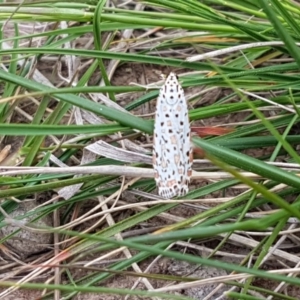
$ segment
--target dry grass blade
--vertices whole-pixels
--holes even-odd
[[[144,155],[145,154],[136,153],[112,146],[104,141],[98,141],[98,142],[91,144],[86,147],[86,149],[98,155],[128,163],[140,163],[151,164],[152,162],[152,157]]]

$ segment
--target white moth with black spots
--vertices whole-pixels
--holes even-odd
[[[184,196],[188,191],[188,186],[192,171],[192,162],[193,158],[190,137],[190,127],[188,113],[188,109],[183,90],[178,81],[176,74],[170,73],[161,89],[157,100],[155,121],[153,143],[153,166],[155,173],[155,178],[158,189],[158,193],[161,197],[169,199],[178,196]]]

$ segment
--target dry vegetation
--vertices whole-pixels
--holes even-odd
[[[299,158],[298,154],[299,92],[299,4],[288,1],[230,1],[151,1],[92,1],[62,2],[46,1],[0,2],[1,33],[0,96],[0,132],[1,262],[0,299],[199,299],[203,300],[240,299],[300,299],[299,262]],[[163,200],[157,196],[151,163],[153,119],[158,91],[163,82],[161,74],[177,73],[184,88],[192,124],[197,130],[193,140],[195,150],[192,181],[189,192],[184,199]]]

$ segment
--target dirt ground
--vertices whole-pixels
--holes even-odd
[[[134,64],[127,64],[117,69],[112,80],[112,83],[119,86],[131,84],[133,82],[145,85],[160,80],[160,74],[168,72],[165,68],[161,68],[153,66],[145,66]],[[193,266],[182,266],[182,262],[172,262],[167,259],[163,259],[156,264],[150,272],[171,275],[187,275],[192,272],[191,276],[200,277],[219,276],[224,275],[224,271],[211,268],[205,268],[201,270],[200,275],[195,270],[193,273]],[[106,287],[131,288],[136,282],[136,278],[132,277],[119,276],[115,276],[107,281]],[[37,291],[25,290],[17,290],[5,298],[6,300],[15,299],[25,300],[30,299],[38,299],[41,294]],[[231,116],[230,120],[225,116],[211,119],[207,119],[202,122],[196,122],[206,126],[220,124],[226,125],[229,122],[240,121],[246,116],[237,114],[235,116]],[[209,294],[217,285],[211,285],[203,289],[204,288],[192,288],[181,292],[195,299],[203,299],[205,295]],[[194,208],[184,205],[180,205],[169,212],[172,216],[189,217],[195,214]],[[73,300],[98,300],[102,299],[109,300],[120,299],[120,296],[111,296],[86,293],[88,294],[78,294]],[[214,101],[219,97],[227,93],[227,89],[221,90],[217,88],[214,92],[210,92],[209,98],[206,94],[203,101],[207,104]],[[52,71],[52,67],[40,61],[38,68],[45,76],[49,78],[53,77]],[[147,104],[135,111],[136,114],[150,114],[154,112],[154,103]],[[142,93],[135,93],[129,98],[122,98],[117,101],[123,107],[129,102],[139,97]],[[152,225],[159,226],[166,225],[166,222],[159,218],[154,218]],[[260,286],[265,286],[274,285],[274,283],[263,280],[257,280],[256,284]],[[232,245],[233,248],[228,249],[229,252],[243,254],[244,250]],[[11,139],[10,142],[12,149],[17,149],[19,144],[19,139]],[[203,87],[197,87],[193,89],[188,89],[186,93],[187,97],[195,93]],[[151,284],[156,288],[166,283],[155,280],[151,280]],[[227,191],[227,196],[232,196],[241,192],[234,189]],[[143,270],[151,261],[144,261],[140,266]],[[300,297],[300,293],[295,290],[291,292],[296,297]],[[228,289],[228,287],[222,287],[219,294],[214,296],[220,296],[222,292]],[[206,184],[204,181],[196,183],[198,187]],[[211,244],[212,250],[214,244],[212,241],[208,241],[206,245]],[[141,282],[137,287],[144,288]],[[200,98],[197,105],[202,106]],[[20,120],[16,113],[15,117],[19,122]],[[261,153],[252,153],[252,155],[261,155]],[[94,74],[95,81],[99,74]],[[133,296],[129,299],[139,299]],[[213,194],[216,198],[221,195]],[[236,258],[235,263],[241,262]],[[31,113],[29,108],[26,113]],[[182,274],[185,269],[186,274]]]

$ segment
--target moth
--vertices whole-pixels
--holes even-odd
[[[155,174],[155,179],[158,189],[158,194],[163,198],[169,199],[178,196],[184,196],[188,191],[188,186],[192,172],[192,166],[193,156],[190,138],[191,133],[188,113],[188,109],[183,89],[179,83],[176,74],[170,73],[160,90],[156,107],[153,143],[153,166]]]

